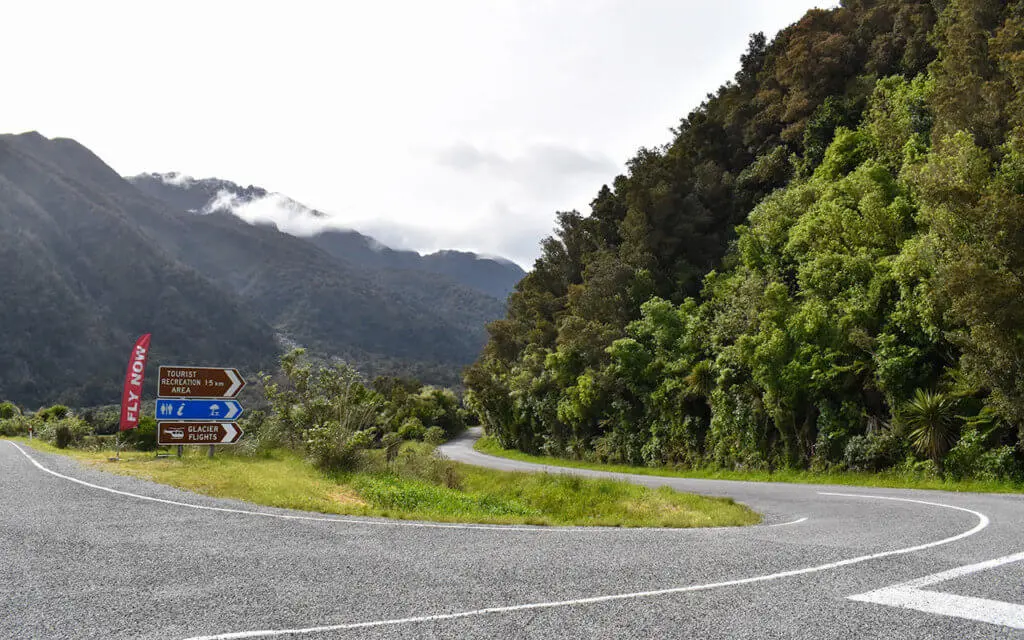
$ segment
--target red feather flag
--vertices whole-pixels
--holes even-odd
[[[124,431],[137,427],[140,415],[144,374],[150,346],[151,334],[145,334],[136,341],[130,357],[125,377],[121,406],[120,425],[120,430]]]

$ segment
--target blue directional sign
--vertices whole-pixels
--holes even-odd
[[[156,405],[156,417],[159,421],[182,420],[233,420],[239,417],[243,411],[242,407],[238,401],[234,400],[200,399],[176,399],[158,398]]]

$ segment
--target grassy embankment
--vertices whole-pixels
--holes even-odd
[[[738,471],[715,469],[679,469],[664,467],[651,467],[601,463],[527,454],[519,451],[502,448],[494,437],[484,436],[474,444],[474,448],[483,453],[500,457],[539,464],[643,475],[703,479],[842,485],[875,487],[925,489],[966,492],[1008,493],[1024,493],[1024,484],[993,480],[955,480],[895,471],[884,471],[876,473],[848,472],[815,472],[798,470],[758,471]]]
[[[317,470],[296,453],[278,449],[263,455],[241,455],[222,448],[213,459],[206,458],[205,448],[188,449],[184,458],[156,458],[153,453],[122,452],[120,462],[108,462],[111,451],[62,450],[42,442],[16,438],[19,443],[45,452],[68,455],[96,469],[144,478],[210,496],[239,499],[262,505],[328,513],[453,522],[553,525],[684,527],[745,525],[759,523],[759,515],[729,499],[701,497],[665,489],[654,490],[622,482],[543,474],[502,472],[432,459],[428,446],[416,443],[407,444],[395,463],[386,466],[379,451],[368,452],[363,471],[332,475]]]

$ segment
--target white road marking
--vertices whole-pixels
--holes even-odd
[[[792,521],[782,523],[778,523],[770,525],[764,525],[767,527],[779,527],[797,524],[807,521],[809,517],[801,517],[803,518],[796,519]]]
[[[916,610],[939,615],[967,619],[1017,629],[1024,629],[1024,605],[993,600],[925,590],[924,587],[994,568],[1007,564],[1024,561],[1024,552],[965,566],[850,597],[851,600]]]
[[[925,550],[958,541],[978,533],[989,525],[989,518],[982,513],[966,508],[934,502],[877,495],[818,492],[820,495],[905,502],[939,507],[969,513],[978,518],[978,523],[971,529],[947,538],[914,546],[862,556],[815,566],[763,575],[720,582],[647,591],[600,596],[568,600],[493,607],[461,612],[342,624],[289,629],[244,631],[192,637],[186,640],[232,640],[290,635],[299,635],[441,621],[494,614],[565,607],[670,595],[771,581],[789,577],[820,572],[882,558]]]
[[[44,466],[14,442],[7,441],[39,469],[58,478],[91,488],[119,495],[147,501],[202,510],[290,520],[339,523],[362,525],[395,526],[426,528],[487,530],[554,533],[577,532],[596,532],[653,531],[675,533],[705,531],[738,531],[796,524],[807,520],[806,517],[789,522],[772,525],[763,525],[747,527],[707,527],[675,528],[667,527],[655,528],[633,527],[570,527],[495,525],[386,521],[356,518],[304,516],[200,505],[142,495],[98,485],[56,472]]]

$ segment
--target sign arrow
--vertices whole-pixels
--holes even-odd
[[[234,398],[246,384],[236,369],[220,367],[164,366],[159,366],[159,374],[158,397],[206,398]],[[208,414],[202,417],[212,417]]]
[[[155,413],[157,420],[235,420],[244,412],[241,404],[235,400],[224,400],[177,398],[157,398]]]
[[[236,423],[220,422],[159,422],[158,427],[158,445],[203,445],[234,444],[241,438],[243,432]]]

